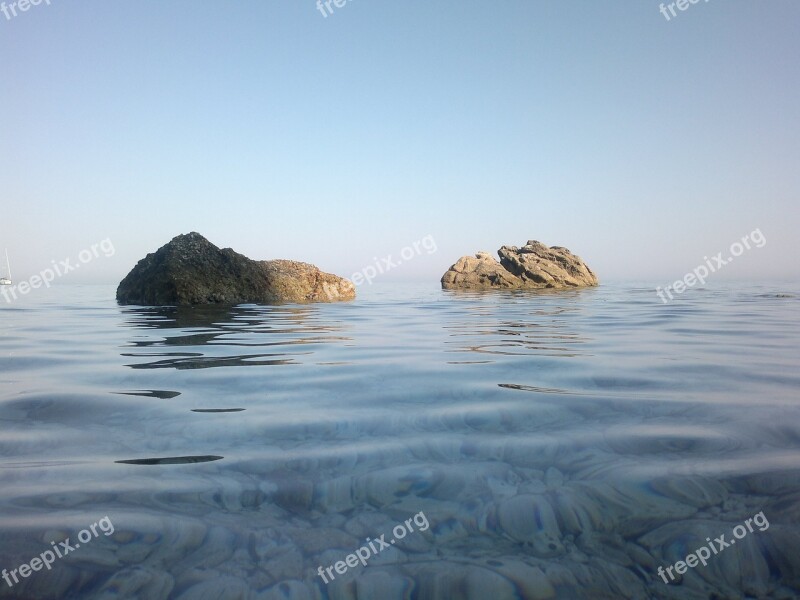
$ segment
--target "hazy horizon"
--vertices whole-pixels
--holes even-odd
[[[655,2],[462,4],[350,2],[323,18],[313,1],[265,4],[245,0],[235,7],[181,0],[166,5],[70,4],[53,0],[0,22],[2,124],[0,178],[4,183],[2,250],[8,247],[14,279],[21,281],[105,239],[113,241],[115,256],[98,258],[56,283],[118,283],[137,261],[179,234],[197,231],[214,243],[257,259],[285,258],[309,262],[344,277],[429,235],[436,240],[437,252],[422,254],[380,277],[384,280],[437,280],[460,256],[535,239],[580,255],[603,281],[640,280],[670,283],[758,228],[768,243],[746,251],[708,281],[797,280],[800,270],[793,254],[798,218],[800,127],[797,24],[800,6],[787,0],[767,4],[700,2],[667,22]]]

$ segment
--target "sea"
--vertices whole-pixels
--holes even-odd
[[[367,600],[791,599],[800,597],[800,291],[798,283],[727,283],[689,290],[665,305],[649,282],[610,282],[595,288],[553,292],[455,292],[427,284],[377,283],[359,288],[356,301],[332,304],[177,308],[118,306],[112,286],[53,286],[0,306],[0,598],[36,599]]]

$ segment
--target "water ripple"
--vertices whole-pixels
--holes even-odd
[[[118,307],[110,290],[67,291],[57,300],[0,309],[4,334],[0,356],[0,565],[16,566],[108,515],[116,530],[80,549],[74,560],[24,580],[13,593],[36,598],[187,597],[304,598],[321,596],[318,565],[333,565],[362,544],[423,512],[431,527],[405,536],[351,579],[338,579],[325,589],[329,596],[368,598],[677,598],[740,597],[788,598],[800,595],[800,462],[799,290],[785,285],[694,289],[665,306],[649,286],[634,284],[556,293],[457,293],[430,288],[382,291],[376,284],[355,302],[343,304],[177,308]],[[704,569],[691,571],[673,589],[660,582],[654,570],[680,560],[707,536],[718,536],[761,511],[770,519],[770,529],[751,534]]]

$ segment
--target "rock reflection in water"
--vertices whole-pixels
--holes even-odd
[[[108,514],[116,528],[56,565],[0,592],[0,598],[223,598],[319,600],[450,599],[795,598],[800,594],[800,413],[796,354],[800,303],[755,290],[727,293],[696,291],[679,305],[663,307],[648,289],[606,286],[597,289],[555,294],[416,294],[400,300],[359,300],[349,305],[168,309],[110,308],[100,322],[78,317],[27,343],[41,353],[68,338],[76,358],[36,371],[40,381],[0,401],[0,509],[0,564],[15,567]],[[655,573],[761,511],[771,522],[667,586]],[[331,565],[422,511],[431,523],[325,586],[316,570]],[[18,328],[22,336],[43,321],[35,314]],[[288,361],[279,366],[253,363],[264,359]]]

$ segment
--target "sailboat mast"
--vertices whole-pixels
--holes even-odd
[[[7,264],[8,278],[10,279],[12,278],[10,270],[10,263],[7,249],[5,249],[6,258],[7,260]]]

